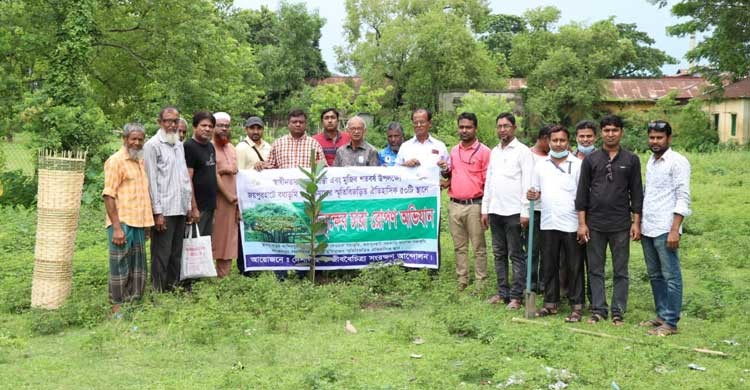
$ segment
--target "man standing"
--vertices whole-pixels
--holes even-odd
[[[404,134],[402,126],[399,122],[391,122],[388,126],[386,133],[388,145],[384,149],[379,152],[380,165],[385,166],[394,166],[399,149],[404,139]]]
[[[222,278],[228,276],[231,269],[232,260],[238,257],[238,229],[239,213],[236,182],[236,176],[238,172],[237,157],[234,147],[230,142],[231,126],[231,119],[228,113],[222,112],[214,113],[216,124],[212,143],[216,152],[215,166],[217,177],[217,192],[213,229],[211,240],[213,256],[216,262],[217,277]]]
[[[378,152],[374,147],[365,141],[366,128],[366,124],[362,118],[358,116],[354,116],[347,121],[347,130],[351,137],[349,144],[339,147],[336,152],[333,166],[339,167],[352,166],[379,166]]]
[[[323,150],[328,166],[332,166],[335,158],[337,149],[349,143],[350,139],[350,134],[338,131],[339,121],[339,112],[334,108],[326,108],[321,113],[321,121],[323,128],[322,132],[313,136],[313,138],[319,143]]]
[[[184,142],[187,132],[187,122],[184,118],[180,117],[179,122],[177,126],[177,131],[179,138],[179,142]]]
[[[109,245],[109,295],[112,306],[113,318],[123,318],[120,309],[123,303],[142,297],[145,286],[146,274],[145,229],[154,225],[153,214],[149,200],[148,181],[144,167],[142,147],[144,143],[145,133],[143,126],[135,123],[125,125],[123,133],[123,147],[107,159],[104,165],[104,180],[103,199],[106,210],[106,221]]]
[[[569,152],[569,131],[560,125],[550,126],[550,150],[548,159],[536,163],[532,183],[535,191],[529,190],[527,194],[528,199],[541,199],[544,204],[541,214],[541,233],[544,245],[542,252],[542,267],[544,298],[544,305],[537,313],[537,317],[557,314],[561,299],[560,292],[561,268],[565,271],[568,284],[567,294],[571,304],[572,313],[566,318],[566,322],[577,322],[581,320],[584,300],[583,283],[583,267],[576,235],[578,224],[578,217],[575,207],[575,202],[581,162]],[[559,267],[562,260],[564,262],[563,267]]]
[[[543,290],[543,283],[544,277],[541,262],[543,247],[543,237],[540,230],[542,203],[541,201],[536,201],[534,209],[534,217],[533,235],[535,239],[533,243],[532,253],[531,257],[532,261],[531,290],[538,292]],[[545,125],[539,130],[535,144],[530,148],[534,161],[535,166],[540,162],[548,159],[550,135],[551,125]],[[522,237],[522,241],[525,251],[529,251],[526,233]]]
[[[441,161],[446,163],[441,168],[444,173],[450,168],[449,156],[445,144],[428,133],[432,125],[431,120],[432,114],[429,110],[422,108],[418,108],[412,112],[412,120],[414,128],[414,137],[402,143],[397,155],[395,164],[409,167],[438,165]]]
[[[490,149],[479,141],[476,136],[478,120],[474,113],[462,112],[458,117],[457,121],[460,143],[452,148],[450,153],[451,167],[444,176],[450,177],[450,186],[448,190],[450,201],[448,205],[450,230],[453,239],[459,290],[464,290],[469,284],[469,263],[468,248],[470,242],[475,256],[475,276],[476,292],[480,291],[487,276],[487,259],[485,235],[481,220],[481,204],[485,185],[486,173],[490,158]]]
[[[150,200],[153,213],[154,227],[151,236],[151,279],[153,288],[157,291],[169,291],[179,282],[182,246],[184,236],[186,217],[191,208],[192,188],[185,160],[185,156],[182,142],[178,138],[179,113],[175,107],[164,107],[159,114],[158,123],[160,127],[156,135],[145,144],[144,151],[145,169],[148,177]]]
[[[596,134],[596,124],[593,122],[588,120],[584,120],[576,123],[576,139],[577,145],[575,153],[576,157],[582,160],[595,150]]]
[[[315,160],[319,163],[326,164],[326,159],[320,144],[314,139],[306,135],[307,119],[306,113],[298,109],[293,109],[288,115],[288,122],[289,134],[282,137],[273,142],[270,154],[268,160],[259,166],[257,164],[255,169],[292,168],[302,167],[305,168],[310,168],[310,157],[311,149],[315,156]]]
[[[488,303],[496,304],[502,301],[508,303],[507,308],[513,310],[521,309],[526,272],[526,257],[523,250],[521,234],[522,230],[527,228],[529,216],[529,203],[525,194],[530,187],[533,170],[533,158],[531,150],[515,137],[515,118],[512,113],[502,113],[496,118],[497,132],[500,142],[491,152],[482,202],[482,223],[485,229],[489,226],[491,231],[494,260],[497,277],[497,294],[489,299]],[[508,270],[508,256],[512,264],[512,285],[509,285]]]
[[[588,323],[595,323],[607,318],[608,309],[604,279],[606,252],[608,244],[612,255],[614,282],[612,301],[612,325],[619,326],[623,324],[627,304],[629,281],[628,269],[629,255],[629,239],[639,240],[643,195],[639,156],[621,148],[620,142],[623,135],[623,123],[621,118],[613,115],[603,117],[600,123],[603,144],[603,148],[593,152],[583,160],[575,204],[579,214],[578,241],[587,243],[588,272],[592,297],[592,315]]]
[[[263,139],[264,127],[264,123],[261,118],[254,116],[248,118],[245,122],[244,126],[247,136],[240,141],[236,146],[237,162],[238,168],[242,170],[254,169],[256,164],[261,163],[267,160],[271,150],[271,145]]]
[[[193,189],[193,195],[191,201],[191,207],[189,223],[197,223],[201,235],[212,235],[214,211],[216,207],[217,186],[216,163],[216,155],[214,146],[211,142],[216,121],[212,113],[200,110],[193,115],[193,137],[184,144],[186,162]]]
[[[682,305],[682,279],[678,251],[683,219],[691,214],[690,205],[690,182],[691,166],[687,159],[670,148],[672,128],[667,121],[655,121],[648,124],[649,147],[653,154],[648,160],[646,168],[646,182],[644,194],[642,228],[642,247],[653,294],[657,318],[645,321],[639,325],[653,327],[647,333],[660,336],[668,336],[676,333]]]

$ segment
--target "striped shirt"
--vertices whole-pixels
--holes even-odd
[[[323,151],[319,143],[311,137],[304,135],[297,139],[288,134],[276,140],[272,145],[271,152],[265,166],[267,168],[294,168],[299,167],[310,168],[310,154],[311,148],[315,153],[315,159],[320,164],[327,165]]]
[[[182,216],[187,215],[191,207],[192,189],[185,159],[183,144],[179,140],[173,145],[166,142],[163,137],[163,131],[161,128],[144,146],[144,160],[146,173],[148,177],[150,198],[153,213],[168,216]]]
[[[346,132],[338,131],[335,139],[329,138],[328,134],[324,131],[313,136],[312,138],[316,140],[321,146],[328,165],[333,167],[337,149],[348,144],[351,140],[350,134]]]
[[[132,227],[148,227],[154,224],[148,189],[148,182],[143,161],[131,160],[124,145],[120,150],[108,158],[104,165],[105,180],[102,195],[114,198],[120,222]],[[107,214],[106,219],[106,227],[112,224]]]

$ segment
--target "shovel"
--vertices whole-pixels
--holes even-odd
[[[527,319],[536,318],[536,295],[531,288],[532,262],[533,245],[534,223],[534,200],[530,200],[528,233],[526,279],[526,288],[524,293],[525,303],[525,315]]]

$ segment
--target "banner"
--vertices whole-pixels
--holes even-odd
[[[358,269],[377,262],[398,263],[415,268],[438,268],[438,240],[440,213],[439,169],[435,167],[406,168],[399,167],[328,167],[318,192],[330,191],[321,208],[321,217],[325,218],[328,228],[325,237],[329,247],[316,263],[316,269]],[[303,201],[298,180],[304,177],[300,169],[272,169],[263,171],[241,170],[237,178],[238,199],[242,218],[240,226],[243,241],[244,267],[245,271],[276,270],[308,270],[306,259],[299,257],[301,240],[308,233]]]

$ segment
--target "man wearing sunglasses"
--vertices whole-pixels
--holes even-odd
[[[667,121],[655,121],[648,124],[648,133],[649,147],[653,154],[649,159],[646,166],[646,184],[643,208],[642,231],[642,247],[653,294],[657,317],[640,323],[641,326],[650,327],[649,334],[660,336],[668,336],[676,333],[682,305],[682,279],[678,251],[683,219],[691,214],[690,205],[690,179],[691,167],[687,159],[670,148],[672,129]]]
[[[575,204],[579,217],[577,236],[579,243],[586,243],[588,267],[588,276],[590,280],[592,305],[592,315],[588,322],[595,323],[606,319],[609,311],[606,298],[604,275],[607,245],[612,255],[614,285],[612,297],[611,319],[614,326],[624,325],[624,314],[626,310],[629,284],[628,266],[629,258],[629,240],[639,240],[643,195],[640,166],[640,162],[638,156],[622,148],[620,144],[623,134],[623,121],[619,116],[607,115],[600,121],[600,126],[603,143],[602,148],[593,152],[583,160]]]

